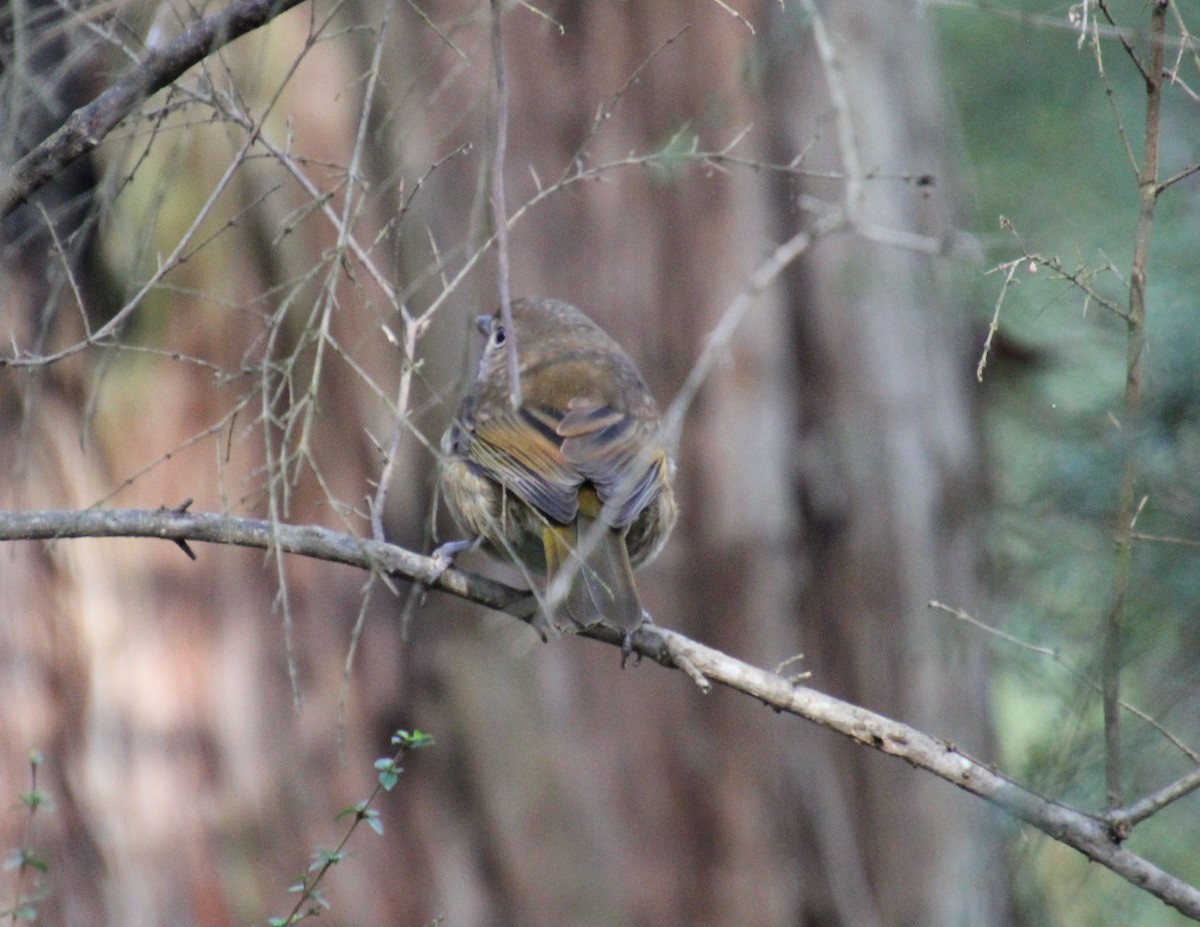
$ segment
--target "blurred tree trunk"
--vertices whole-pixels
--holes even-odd
[[[979,438],[970,389],[972,363],[969,321],[952,261],[847,235],[820,244],[786,275],[794,357],[800,378],[801,408],[794,475],[803,524],[798,553],[808,578],[800,597],[800,617],[817,686],[945,737],[983,756],[993,756],[984,647],[927,607],[930,599],[977,602],[983,492]],[[997,924],[1006,922],[1008,898],[1001,846],[988,809],[936,780],[845,743],[825,744],[820,777],[803,782],[830,850],[862,865],[879,922],[890,924]],[[862,221],[882,228],[918,233],[953,254],[961,208],[955,155],[960,152],[955,121],[949,117],[930,23],[897,3],[828,4],[828,24],[852,112],[853,140],[861,169],[885,176],[863,183]],[[828,81],[811,42],[803,42],[797,24],[780,15],[771,36],[773,159],[785,158],[814,136],[829,111]],[[844,169],[830,129],[808,163],[814,168]],[[780,236],[793,233],[798,221],[782,185],[773,201]],[[842,185],[811,180],[802,191],[834,199]],[[839,886],[830,884],[850,899],[853,880]]]
[[[49,876],[57,905],[117,924],[233,924],[286,912],[293,875],[342,832],[333,815],[370,792],[372,762],[396,727],[420,726],[438,736],[381,804],[384,837],[361,833],[329,885],[325,922],[578,927],[585,925],[992,925],[1006,922],[998,841],[982,808],[937,781],[722,691],[703,699],[686,677],[647,665],[618,671],[616,651],[569,637],[542,644],[530,630],[437,596],[415,612],[405,640],[397,603],[377,588],[345,693],[341,675],[364,578],[323,564],[287,564],[303,713],[294,710],[270,563],[254,552],[204,550],[194,565],[168,543],[58,545],[83,564],[69,571],[44,554],[4,567],[61,647],[39,656],[16,615],[0,631],[27,664],[63,681],[43,714],[58,721],[29,732],[30,688],[4,701],[6,799],[18,792],[24,744],[53,743],[63,832]],[[827,241],[760,298],[688,416],[678,461],[682,522],[665,554],[638,582],[655,620],[768,667],[804,652],[813,684],[927,728],[987,758],[991,751],[980,654],[924,608],[934,596],[969,606],[974,596],[980,485],[963,320],[944,260],[843,237]],[[750,127],[738,154],[788,162],[821,133],[804,166],[838,168],[825,81],[793,6],[764,2],[748,12],[758,36],[708,0],[543,5],[562,28],[518,5],[504,16],[511,98],[508,197],[511,209],[556,180],[581,146],[590,165],[663,148],[675,136],[714,151]],[[763,257],[804,223],[798,192],[840,200],[841,186],[696,163],[680,157],[564,189],[534,209],[513,231],[513,293],[554,295],[580,304],[632,351],[664,406],[678,389],[708,333]],[[406,184],[391,203],[373,201],[358,231],[416,305],[436,297],[442,275],[417,281],[435,252],[455,270],[483,234],[491,72],[486,4],[445,2],[396,7],[363,170],[386,191],[403,168]],[[157,456],[160,464],[122,490],[117,505],[179,504],[260,514],[261,455],[234,425],[189,444],[229,407],[207,368],[152,359],[122,385],[118,364],[98,386],[97,444],[84,450],[63,439],[83,429],[83,397],[66,396],[47,477],[72,474],[84,488],[49,487],[20,504],[90,504]],[[936,175],[932,191],[882,179],[866,184],[869,220],[938,237],[951,233],[956,192],[928,22],[883,2],[853,2],[829,6],[865,168]],[[336,237],[290,181],[271,199],[264,164],[243,169],[240,203],[265,203],[186,263],[182,285],[140,334],[153,344],[238,371],[264,320]],[[354,308],[377,297],[360,279],[329,322],[359,366],[330,364],[311,448],[328,481],[301,478],[288,517],[343,528],[361,502],[380,470],[376,439],[391,428],[357,374],[365,369],[393,396],[400,358]],[[362,29],[308,48],[302,9],[226,53],[233,72],[254,74],[309,51],[282,105],[293,107],[286,129],[268,125],[314,165],[346,164],[375,35]],[[459,286],[422,344],[417,421],[435,445],[465,371],[470,317],[496,304],[494,262],[485,261]],[[434,458],[416,439],[405,441],[388,515],[392,539],[423,546]],[[211,185],[234,130],[224,127],[140,171]],[[647,64],[594,135],[596,109]],[[403,223],[381,234],[386,219],[425,176]],[[347,4],[354,23],[379,21],[378,4]],[[18,418],[15,390],[5,381],[4,426]],[[184,197],[167,197],[161,225],[191,221],[168,209]],[[43,570],[67,591],[41,598]],[[466,142],[472,150],[426,172]]]
[[[815,685],[953,738],[986,756],[991,750],[982,651],[926,610],[930,598],[974,600],[981,488],[964,311],[954,301],[950,261],[843,237],[824,242],[752,311],[688,420],[679,459],[683,520],[665,556],[639,580],[656,619],[739,655],[772,666],[803,650]],[[816,730],[799,730],[723,695],[701,700],[685,683],[648,668],[614,674],[611,656],[577,642],[556,642],[514,659],[511,630],[483,636],[472,628],[454,634],[440,689],[464,699],[444,721],[467,756],[449,755],[463,789],[452,817],[481,825],[454,859],[475,859],[470,923],[587,924],[600,918],[630,924],[1000,924],[1007,921],[1001,849],[985,808],[951,788]],[[504,20],[512,70],[508,202],[520,202],[554,179],[582,144],[591,164],[663,146],[675,131],[694,132],[703,150],[717,149],[746,126],[761,158],[788,163],[820,131],[833,140],[825,80],[795,9],[763,4],[757,22],[771,21],[768,57],[743,28],[686,2],[553,5],[563,36],[537,17],[518,12]],[[514,294],[539,293],[575,300],[632,349],[660,398],[669,400],[719,316],[771,245],[801,228],[800,191],[840,200],[841,183],[818,186],[684,165],[672,176],[639,169],[552,199],[519,227],[513,239]],[[933,189],[891,180],[867,182],[866,217],[873,223],[950,240],[958,190],[944,141],[949,136],[928,23],[881,2],[831,7],[863,164],[883,172],[930,173]],[[472,164],[440,176],[430,222],[442,238],[465,226],[479,204],[451,191],[474,190]],[[598,100],[616,90],[659,45],[689,21],[692,26],[653,62],[597,137],[588,137]],[[816,146],[804,166],[841,170],[830,141]],[[496,301],[487,273],[464,308],[471,313]]]

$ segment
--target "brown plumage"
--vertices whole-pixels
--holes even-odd
[[[674,468],[663,442],[658,411],[635,365],[618,344],[575,307],[556,299],[520,299],[512,302],[522,400],[520,409],[512,408],[508,369],[509,340],[498,311],[480,320],[488,339],[475,379],[443,441],[442,489],[459,526],[495,553],[513,558],[547,577],[546,597],[554,625],[566,629],[605,625],[631,634],[644,620],[633,577],[633,568],[651,560],[666,542],[677,515],[671,483]]]

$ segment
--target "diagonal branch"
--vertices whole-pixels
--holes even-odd
[[[153,93],[168,86],[191,67],[233,40],[265,24],[303,0],[235,0],[220,11],[195,22],[164,47],[148,49],[142,59],[92,102],[74,111],[59,128],[14,165],[0,187],[0,218],[6,217],[18,206],[75,160],[96,148],[115,127]]]
[[[1128,834],[1133,826],[1150,817],[1166,806],[1191,794],[1200,787],[1200,768],[1196,768],[1164,787],[1134,803],[1127,808],[1112,810],[1105,815],[1105,820],[1120,834]]]
[[[749,664],[665,628],[645,624],[633,637],[634,651],[666,667],[684,670],[698,683],[716,682],[756,699],[772,709],[812,721],[868,747],[899,758],[989,802],[1098,863],[1191,918],[1200,921],[1200,891],[1120,845],[1109,822],[1048,799],[1013,782],[947,743],[892,719],[809,688],[795,685],[793,680]],[[433,576],[430,586],[530,621],[535,605],[529,593],[453,568],[438,574],[436,561],[395,546],[312,526],[299,526],[163,508],[155,511],[91,509],[84,511],[0,512],[0,540],[57,540],[88,537],[140,537],[227,544],[279,551],[382,572],[401,579],[424,582]],[[599,627],[582,635],[621,647],[623,633]]]

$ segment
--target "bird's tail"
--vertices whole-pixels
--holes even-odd
[[[547,597],[553,623],[562,630],[585,629],[601,625],[628,633],[642,625],[643,614],[624,537],[625,530],[613,528],[581,511],[575,522],[567,525],[545,525],[543,531],[548,580]]]

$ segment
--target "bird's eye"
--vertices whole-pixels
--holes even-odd
[[[504,344],[506,340],[506,333],[503,325],[498,323],[493,326],[491,334],[491,341],[494,346],[500,346]]]

